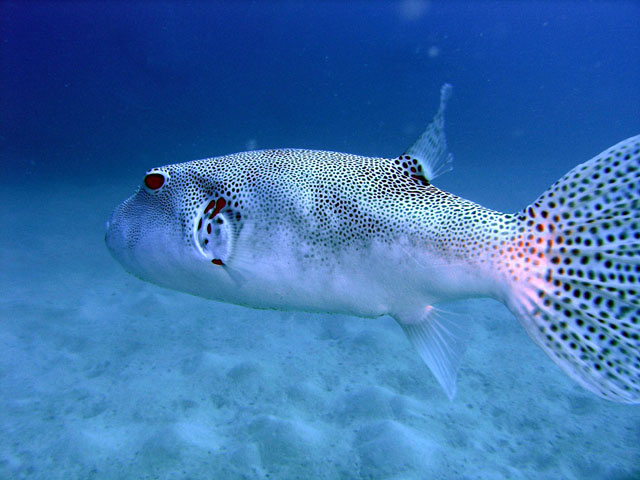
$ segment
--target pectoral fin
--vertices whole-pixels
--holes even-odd
[[[215,196],[202,205],[200,213],[194,221],[194,242],[200,253],[209,260],[214,268],[223,268],[235,284],[240,288],[246,281],[244,277],[240,272],[234,260],[240,255],[236,248],[239,233],[242,228],[242,216],[231,208],[230,203],[223,196]]]

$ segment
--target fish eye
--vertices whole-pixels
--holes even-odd
[[[169,177],[165,172],[157,171],[150,171],[145,175],[144,180],[144,184],[145,188],[148,193],[157,193],[165,184]]]

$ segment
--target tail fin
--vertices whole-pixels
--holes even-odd
[[[511,256],[504,260],[512,282],[512,290],[507,303],[532,338],[567,374],[585,388],[606,399],[624,403],[640,403],[640,135],[621,142],[573,169],[518,215],[518,227]]]

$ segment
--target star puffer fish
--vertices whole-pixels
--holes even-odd
[[[145,281],[207,298],[257,308],[343,313],[364,317],[393,316],[450,398],[455,395],[456,370],[461,357],[464,334],[459,321],[442,306],[446,302],[473,297],[490,297],[505,303],[530,336],[574,381],[603,398],[624,403],[640,403],[640,135],[624,140],[570,171],[529,206],[514,214],[499,213],[434,187],[431,180],[452,167],[444,133],[444,112],[452,87],[443,86],[439,110],[425,132],[405,153],[394,159],[365,157],[343,153],[294,149],[252,151],[158,167],[147,171],[137,192],[116,208],[107,224],[106,243],[113,256],[129,271]]]

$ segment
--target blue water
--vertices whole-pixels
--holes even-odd
[[[637,407],[606,402],[575,385],[534,345],[507,309],[489,300],[466,302],[456,308],[468,315],[469,347],[460,370],[457,399],[450,403],[390,317],[374,321],[342,316],[253,311],[164,290],[127,275],[103,247],[104,223],[113,206],[132,193],[149,167],[256,148],[299,147],[396,157],[415,140],[436,110],[440,85],[450,81],[455,91],[447,112],[447,136],[456,169],[435,181],[439,187],[501,211],[518,211],[572,167],[640,130],[640,5],[636,2],[405,2],[0,2],[0,222],[0,478],[69,479],[308,479],[640,479],[640,411]]]

